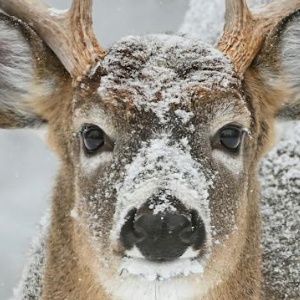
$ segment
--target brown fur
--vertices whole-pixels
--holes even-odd
[[[72,218],[71,211],[76,205],[76,170],[79,158],[78,149],[80,147],[76,141],[76,130],[74,126],[74,109],[81,107],[86,112],[96,105],[115,121],[116,126],[124,136],[132,129],[136,129],[141,140],[147,140],[147,129],[159,130],[153,124],[153,116],[149,113],[139,111],[131,101],[112,101],[131,97],[131,91],[111,91],[109,99],[100,99],[97,92],[98,82],[82,81],[83,86],[73,90],[70,77],[52,52],[29,30],[25,30],[23,35],[28,36],[35,60],[34,96],[29,102],[36,115],[49,124],[49,143],[61,159],[62,164],[53,194],[51,226],[46,248],[47,253],[41,300],[59,300],[63,299],[76,300],[113,300],[101,285],[95,275],[98,265],[97,258],[89,237],[90,233],[89,229]],[[289,93],[284,85],[275,89],[267,85],[263,72],[263,64],[271,64],[274,72],[280,70],[279,62],[274,63],[271,57],[263,49],[257,59],[247,71],[241,86],[234,86],[234,91],[226,92],[212,89],[192,88],[187,98],[178,105],[196,113],[199,123],[211,117],[223,104],[221,99],[233,98],[232,102],[235,106],[234,115],[244,115],[245,107],[241,105],[240,95],[245,95],[246,103],[251,115],[251,128],[252,138],[246,141],[245,152],[247,156],[244,172],[239,183],[245,186],[244,191],[235,186],[226,198],[231,199],[235,193],[239,194],[239,206],[236,213],[236,224],[239,229],[224,242],[224,247],[232,250],[227,252],[221,247],[215,249],[213,255],[213,265],[208,267],[204,275],[220,282],[203,297],[198,297],[192,300],[235,300],[246,299],[257,300],[263,298],[261,269],[259,198],[260,192],[256,176],[259,161],[274,143],[274,120],[283,107],[282,99],[287,99]],[[22,127],[20,120],[14,112],[0,112],[0,125],[4,128]],[[59,80],[50,97],[44,98],[39,90],[41,82],[53,76]],[[79,184],[89,191],[94,188],[98,173],[85,178]],[[219,181],[221,188],[233,180],[225,169],[220,167],[222,177]],[[112,221],[113,211],[108,207],[102,220],[106,225]],[[224,207],[216,201],[210,206],[221,214]],[[223,188],[213,193],[217,200],[224,200]],[[179,124],[176,128],[178,133],[186,131]],[[157,93],[155,101],[163,101],[161,94]],[[201,149],[196,149],[199,156],[207,154]],[[138,129],[133,124],[143,124],[143,131]],[[214,220],[217,224],[226,221],[226,214],[223,220]],[[178,108],[175,104],[170,111],[170,115]],[[46,51],[45,59],[39,60],[41,54]],[[223,231],[231,231],[224,226]],[[83,194],[87,192],[82,188]]]

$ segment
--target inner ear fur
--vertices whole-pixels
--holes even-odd
[[[260,99],[260,105],[264,106],[263,109],[267,115],[271,114],[280,119],[289,120],[300,120],[300,10],[297,11],[283,19],[272,32],[268,35],[260,52],[245,76],[249,86],[255,85],[257,90],[263,91],[263,99]]]
[[[0,13],[0,128],[12,128],[35,127],[54,119],[61,108],[61,104],[66,101],[71,97],[72,85],[70,76],[53,52],[49,48],[28,25],[13,17]]]

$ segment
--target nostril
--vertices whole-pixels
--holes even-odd
[[[140,242],[147,238],[149,238],[155,240],[159,237],[163,228],[163,225],[161,221],[161,217],[157,215],[141,215],[135,220],[134,225],[134,230],[136,235],[139,240],[138,242]]]
[[[192,243],[193,238],[194,234],[194,231],[192,226],[191,225],[187,227],[182,230],[179,235],[180,240],[184,243],[188,245],[191,245]]]
[[[122,227],[120,234],[120,239],[123,245],[126,249],[129,249],[133,247],[136,242],[137,238],[134,231],[134,221],[136,214],[137,210],[136,208],[132,208],[128,213],[125,218],[125,221]]]
[[[191,222],[192,226],[191,243],[195,249],[200,249],[203,245],[205,243],[206,237],[206,232],[204,223],[199,214],[196,210],[191,210]]]
[[[201,221],[201,219],[197,211],[196,210],[192,210],[190,211],[191,217],[191,222],[193,227],[197,227],[198,226],[200,221]]]
[[[147,238],[147,228],[144,227],[143,224],[144,223],[141,217],[135,221],[133,226],[134,230],[134,233],[136,237],[136,243],[142,242],[143,240]]]
[[[132,208],[127,214],[120,233],[120,241],[127,250],[132,249],[135,245],[147,259],[155,261],[168,261],[173,260],[181,256],[186,250],[190,246],[197,250],[201,248],[205,242],[206,237],[204,224],[196,210],[189,211],[189,217],[178,213],[160,213],[155,215],[151,214],[139,214],[136,208]]]
[[[162,218],[163,224],[167,229],[170,233],[178,233],[182,230],[187,227],[190,227],[191,223],[190,222],[185,216],[178,214],[167,214],[166,216]]]

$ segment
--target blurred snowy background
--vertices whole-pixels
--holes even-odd
[[[58,165],[57,159],[47,148],[39,137],[33,132],[23,130],[15,131],[8,131],[0,130],[0,202],[1,206],[0,215],[0,299],[5,300],[9,298],[21,275],[25,260],[25,256],[30,246],[30,241],[34,234],[39,220],[50,203],[52,185]],[[102,44],[107,47],[121,37],[130,34],[138,34],[176,31],[182,21],[188,6],[188,0],[97,0],[94,5],[94,24],[97,35]],[[47,3],[59,9],[65,9],[69,7],[71,0],[48,0]]]

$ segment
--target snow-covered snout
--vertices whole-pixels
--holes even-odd
[[[120,237],[120,241],[126,250],[125,255],[137,258],[143,257],[152,261],[170,261],[181,257],[190,246],[195,252],[187,255],[197,256],[196,250],[204,249],[206,238],[206,228],[210,227],[208,201],[208,191],[211,181],[205,178],[201,165],[196,163],[189,154],[189,150],[187,145],[180,143],[172,145],[166,133],[163,138],[152,139],[149,143],[145,142],[132,162],[126,169],[126,174],[118,194],[118,205],[116,211],[116,238]],[[183,139],[183,143],[188,141]]]

